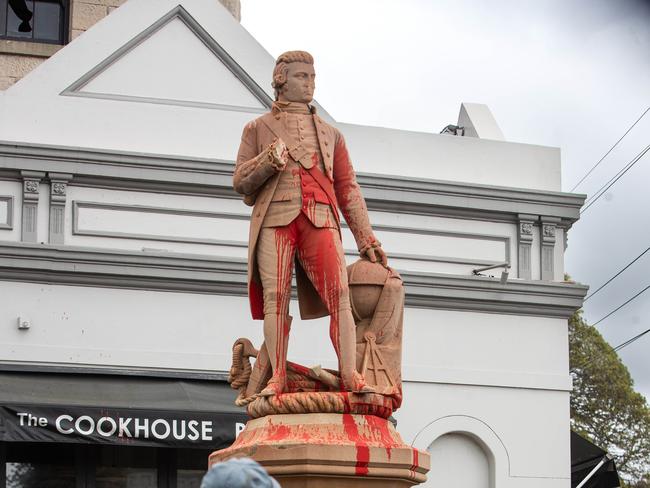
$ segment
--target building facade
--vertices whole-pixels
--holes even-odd
[[[273,95],[269,80],[275,62],[224,7],[212,0],[129,0],[0,95],[0,379],[5,428],[2,444],[6,486],[32,486],[10,481],[23,471],[38,471],[55,451],[60,454],[58,473],[78,486],[196,486],[205,452],[232,440],[245,418],[229,403],[234,396],[223,382],[230,366],[230,346],[240,336],[262,343],[261,324],[250,319],[246,295],[246,253],[249,210],[232,190],[232,171],[243,124],[269,109]],[[338,123],[319,105],[319,114],[345,134],[375,231],[406,284],[403,361],[404,405],[394,416],[404,440],[433,454],[429,486],[566,488],[570,487],[568,338],[567,317],[581,305],[587,287],[564,281],[563,257],[568,230],[577,219],[585,196],[560,192],[560,150],[506,141],[486,106],[464,103],[458,120],[466,136],[429,134]],[[336,365],[325,321],[295,322],[289,358],[303,364]],[[344,245],[349,261],[357,259],[352,235],[344,229]],[[191,421],[209,422],[208,434],[191,437]]]
[[[32,0],[27,3],[18,1],[0,0],[0,90],[4,90],[20,79],[60,49],[123,4],[126,0],[63,0],[56,2],[45,0]],[[241,8],[239,0],[219,0],[237,20],[241,20]]]

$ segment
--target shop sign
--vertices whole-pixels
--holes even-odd
[[[0,441],[97,443],[106,444],[121,444],[133,446],[213,448],[217,449],[229,446],[243,428],[247,418],[245,414],[202,412],[185,412],[72,406],[68,407],[50,406],[32,406],[10,405],[0,407]]]

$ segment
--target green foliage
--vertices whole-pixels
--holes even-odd
[[[572,429],[591,440],[597,445],[615,456],[619,473],[629,487],[641,488],[647,487],[648,473],[650,473],[650,411],[644,396],[634,391],[632,378],[617,354],[596,329],[585,322],[579,310],[569,319],[570,370],[573,381],[573,392],[571,396],[571,419]]]

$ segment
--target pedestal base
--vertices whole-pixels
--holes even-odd
[[[400,436],[388,420],[371,415],[337,414],[298,414],[294,415],[271,415],[249,421],[233,445],[229,448],[212,453],[209,459],[209,465],[235,457],[250,457],[263,465],[270,475],[277,479],[283,488],[360,487],[410,487],[425,481],[430,465],[430,459],[428,454],[404,444]]]

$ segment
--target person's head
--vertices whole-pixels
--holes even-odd
[[[279,483],[270,476],[268,474],[261,465],[249,458],[238,458],[215,464],[206,474],[203,478],[200,488],[280,488]]]
[[[315,74],[313,57],[308,53],[304,51],[289,51],[282,54],[277,58],[273,76],[272,85],[275,91],[276,100],[283,101],[309,103],[313,100],[313,96],[315,87]]]

